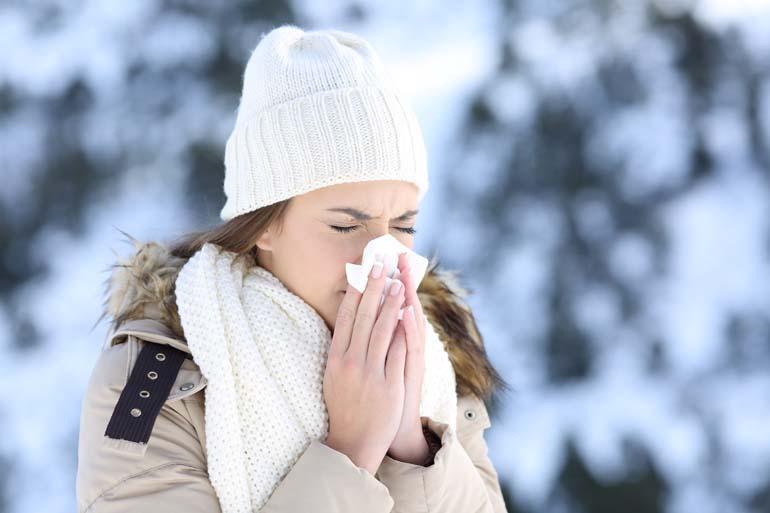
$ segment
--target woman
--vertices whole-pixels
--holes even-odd
[[[78,512],[102,513],[141,509],[186,512],[359,512],[506,512],[496,472],[489,459],[482,431],[491,425],[484,401],[506,385],[488,361],[474,319],[454,278],[432,262],[420,284],[412,283],[406,258],[399,256],[399,274],[380,305],[387,279],[375,263],[363,293],[346,283],[345,264],[359,261],[368,241],[388,233],[411,249],[418,206],[428,187],[424,145],[415,116],[388,79],[373,48],[357,35],[335,30],[306,31],[286,24],[264,35],[247,64],[238,118],[226,146],[224,187],[227,200],[220,214],[224,224],[209,231],[189,235],[171,246],[134,241],[136,252],[116,266],[109,281],[104,315],[111,317],[112,328],[89,381],[81,417],[77,482]]]

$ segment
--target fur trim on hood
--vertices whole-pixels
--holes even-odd
[[[445,344],[456,375],[458,397],[471,393],[484,400],[488,400],[500,389],[509,389],[509,385],[501,377],[488,360],[480,333],[471,310],[464,300],[469,292],[461,287],[453,271],[439,270],[435,257],[430,263],[418,288],[418,294],[424,312]],[[154,241],[142,242],[130,236],[135,251],[125,259],[121,259],[109,267],[113,270],[105,283],[105,295],[102,314],[97,322],[108,316],[113,330],[128,319],[152,319],[162,322],[184,342],[184,335],[175,301],[175,278],[187,259],[173,254],[168,246]]]

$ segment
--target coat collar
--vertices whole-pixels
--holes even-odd
[[[128,257],[113,264],[111,273],[105,284],[102,318],[109,318],[112,332],[111,341],[119,334],[141,334],[142,338],[171,345],[189,353],[175,302],[175,278],[187,259],[173,254],[167,245],[155,241],[141,242],[132,238],[134,250]],[[464,300],[468,293],[459,283],[454,272],[438,268],[438,262],[435,258],[430,263],[418,288],[418,295],[425,314],[444,343],[455,371],[458,396],[473,394],[482,399],[489,399],[497,389],[509,387],[488,360],[480,333],[470,308]]]

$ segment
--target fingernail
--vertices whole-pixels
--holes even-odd
[[[390,295],[393,296],[397,295],[400,289],[402,284],[400,281],[396,280],[391,283],[389,291]]]
[[[371,272],[371,276],[374,278],[379,278],[381,275],[383,267],[383,263],[378,261],[373,264]]]
[[[409,305],[406,309],[406,313],[410,319],[413,319],[414,317],[414,309],[413,305]]]

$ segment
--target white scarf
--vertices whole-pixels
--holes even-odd
[[[261,508],[313,439],[325,440],[328,429],[328,416],[322,388],[324,371],[332,335],[321,316],[310,305],[287,289],[278,278],[263,267],[254,265],[217,245],[207,243],[181,268],[176,281],[176,299],[184,334],[195,361],[208,381],[205,391],[205,428],[209,478],[218,496],[223,513],[253,513]],[[425,368],[419,409],[420,414],[456,428],[456,408],[455,373],[444,346],[430,323],[426,321]]]

